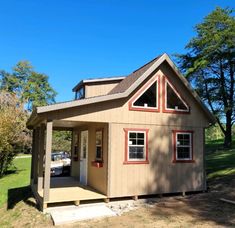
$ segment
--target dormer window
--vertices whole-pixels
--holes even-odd
[[[84,99],[85,97],[85,89],[83,85],[79,90],[77,90],[75,94],[75,98],[76,100],[80,99]]]
[[[129,103],[129,108],[130,110],[145,111],[159,111],[159,107],[158,102],[159,98],[158,97],[158,90],[159,92],[158,85],[159,87],[158,77],[154,77],[142,87],[138,93],[133,97]]]
[[[178,92],[168,80],[164,77],[163,78],[163,97],[164,95],[163,110],[164,112],[181,113],[188,113],[189,111],[189,107],[188,105]]]

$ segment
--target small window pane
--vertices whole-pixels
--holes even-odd
[[[144,145],[144,140],[142,139],[138,139],[137,144],[138,145]]]
[[[137,153],[136,156],[137,159],[143,159],[144,158],[143,153]]]
[[[144,133],[137,133],[138,140],[139,139],[144,139]]]
[[[96,134],[96,145],[101,145],[102,143],[102,131],[97,131]]]
[[[101,160],[102,156],[102,147],[97,146],[96,149],[96,158],[100,158]]]
[[[190,159],[190,148],[188,147],[178,147],[177,150],[177,155],[178,159]]]
[[[137,140],[135,139],[130,139],[129,141],[129,145],[136,145],[137,144]]]
[[[136,133],[134,132],[130,132],[129,134],[129,138],[136,138]]]

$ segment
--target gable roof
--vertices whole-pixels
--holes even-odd
[[[152,65],[162,56],[160,55],[136,70],[129,75],[123,80],[107,94],[112,94],[125,92],[130,86],[142,76],[144,72],[152,66]]]
[[[126,76],[116,76],[114,77],[99,78],[89,79],[82,80],[71,90],[74,92],[81,88],[83,85],[88,84],[97,83],[112,82],[118,82],[122,81],[125,77]]]
[[[206,115],[211,123],[215,123],[215,118],[201,100],[197,93],[194,91],[186,79],[180,73],[175,65],[166,53],[164,53],[146,64],[129,75],[124,79],[106,95],[99,96],[87,98],[79,100],[75,100],[59,103],[53,104],[51,105],[38,107],[34,110],[27,123],[28,126],[34,121],[38,114],[43,113],[64,109],[82,106],[85,105],[119,99],[127,97],[156,69],[165,61],[169,64],[176,74],[195,99]]]

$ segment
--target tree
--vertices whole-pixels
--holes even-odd
[[[71,150],[71,141],[72,135],[71,131],[53,131],[53,135],[52,150],[55,151],[61,151],[70,152]]]
[[[224,142],[224,147],[231,147],[232,141],[232,129],[235,119],[235,106],[234,102],[235,98],[235,83],[234,79],[235,65],[235,19],[233,15],[234,10],[227,8],[223,9],[218,6],[214,11],[204,18],[204,21],[195,27],[196,33],[196,37],[192,38],[186,47],[188,53],[181,55],[177,55],[179,67],[191,82],[201,97],[206,103],[212,112],[216,117],[219,125],[225,137]]]
[[[55,102],[55,97],[57,93],[54,90],[50,85],[48,81],[48,76],[44,74],[38,73],[34,71],[32,65],[27,61],[19,61],[13,69],[12,74],[2,71],[0,73],[0,90],[4,90],[6,91],[15,93],[19,98],[26,106],[26,107],[30,112],[35,107],[50,104]]]
[[[20,137],[22,133],[26,128],[26,121],[28,117],[27,113],[25,112],[22,104],[19,100],[15,95],[5,91],[1,91],[0,96],[0,177],[6,172],[12,161],[16,153],[15,151],[15,147],[20,141]]]

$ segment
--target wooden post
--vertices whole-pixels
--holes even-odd
[[[34,172],[33,176],[34,182],[32,183],[37,184],[38,178],[37,180],[38,174],[38,162],[39,146],[39,128],[37,127],[35,131],[35,142],[34,146],[35,144],[34,153],[34,165],[33,163],[34,169],[33,168]]]
[[[203,128],[203,175],[204,181],[203,179],[204,183],[204,191],[208,190],[207,189],[207,182],[206,178],[207,180],[206,175],[206,167],[205,152],[205,128]]]
[[[32,142],[32,149],[31,154],[32,152],[31,163],[31,171],[30,178],[31,180],[30,179],[31,186],[33,185],[34,181],[34,172],[35,156],[35,143],[36,131],[37,130],[33,129]]]
[[[80,201],[78,200],[73,202],[75,203],[74,204],[77,206],[81,205],[80,204]]]
[[[109,203],[110,201],[110,199],[109,198],[105,198],[104,201],[105,203]]]
[[[40,128],[39,143],[39,157],[38,174],[38,191],[41,191],[43,188],[43,164],[44,152],[45,130],[44,124],[41,124]]]
[[[49,201],[50,183],[50,177],[51,161],[51,157],[52,139],[52,131],[53,123],[52,121],[48,121],[46,125],[46,144],[45,161],[45,167],[44,182],[43,199],[43,203],[47,202]]]
[[[133,200],[137,201],[138,200],[138,196],[136,195],[132,197],[133,199]]]

